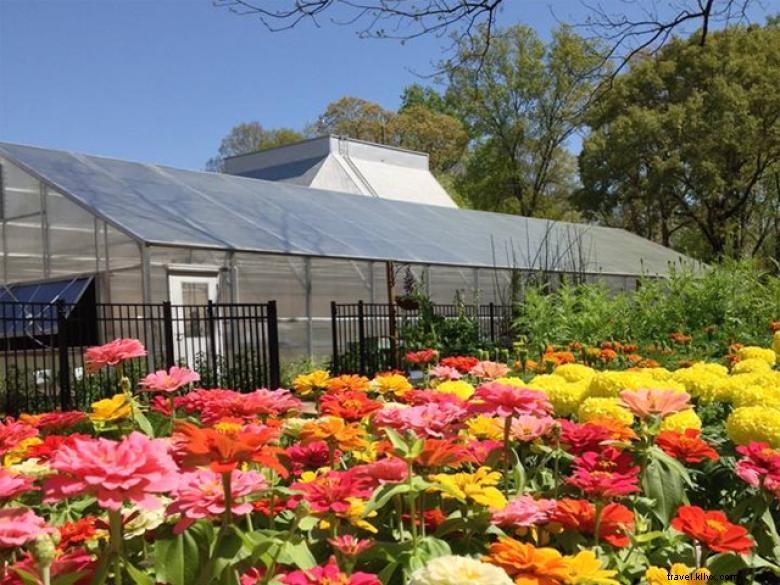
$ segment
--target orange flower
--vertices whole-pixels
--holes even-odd
[[[636,363],[637,368],[655,368],[660,367],[660,363],[655,360],[647,358],[643,358],[640,362]]]
[[[326,390],[329,393],[337,393],[349,391],[367,391],[369,387],[369,382],[368,378],[354,374],[349,375],[343,375],[331,378],[327,381]]]
[[[573,530],[586,535],[593,535],[595,531],[595,520],[596,510],[594,504],[586,500],[577,500],[565,498],[558,501],[557,505],[550,515],[550,523],[569,530]],[[624,547],[631,543],[627,533],[634,531],[634,513],[625,506],[613,502],[605,506],[603,510],[599,528],[599,538],[615,547]]]
[[[610,416],[596,415],[588,419],[588,424],[596,425],[606,430],[611,440],[622,441],[630,441],[637,439],[637,435],[629,425],[622,421]]]
[[[522,543],[510,538],[500,538],[498,542],[491,544],[489,548],[489,554],[483,559],[502,568],[515,580],[517,585],[559,585],[565,582],[569,574],[568,566],[565,560],[557,550],[550,548],[537,548],[533,545]]]
[[[314,421],[307,422],[301,430],[299,437],[303,446],[319,441],[325,441],[331,446],[347,451],[364,449],[368,447],[368,443],[365,439],[365,430],[357,423],[347,423],[340,417],[327,417]]]
[[[777,321],[772,321],[769,326],[770,331],[774,333],[775,332],[780,331],[780,320],[775,320]]]
[[[279,431],[273,428],[256,426],[236,431],[229,426],[224,426],[219,430],[212,428],[200,428],[189,422],[177,421],[174,431],[173,438],[175,449],[185,467],[199,466],[208,464],[213,471],[219,473],[229,473],[241,463],[252,461],[273,469],[284,478],[289,474],[277,457],[283,450],[279,447],[268,445],[279,437]]]
[[[689,344],[692,340],[691,336],[678,331],[673,333],[668,336],[670,340],[676,343],[685,344]]]
[[[706,511],[696,506],[680,506],[670,525],[676,530],[703,544],[713,551],[723,553],[734,552],[746,555],[755,544],[744,527],[731,523],[721,511]]]
[[[613,361],[617,356],[617,352],[611,349],[602,349],[599,354],[599,358],[603,361],[608,362]]]
[[[637,344],[625,344],[622,349],[625,354],[632,354],[638,351],[639,347]]]

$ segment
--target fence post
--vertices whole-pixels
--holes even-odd
[[[495,343],[495,321],[494,323],[495,315],[495,307],[492,301],[489,305],[490,332],[491,343]]]
[[[273,389],[281,387],[279,347],[278,325],[276,301],[272,300],[267,303],[267,322],[268,340],[269,378],[269,386]]]
[[[364,311],[364,304],[361,299],[358,303],[358,322],[359,344],[359,355],[360,375],[366,375],[366,345],[365,334]]]
[[[59,364],[60,406],[63,411],[71,410],[70,364],[69,366],[67,321],[64,300],[56,300],[58,352]]]
[[[172,307],[170,301],[165,301],[162,303],[163,317],[164,349],[164,356],[166,369],[169,369],[175,365],[175,354],[173,334],[172,311]]]
[[[337,306],[335,301],[331,301],[331,318],[332,340],[332,367],[335,373],[340,373],[338,349],[337,312]]]
[[[214,304],[212,300],[209,300],[207,306],[207,316],[209,331],[209,336],[210,354],[212,365],[213,379],[212,383],[219,387],[219,382],[217,358],[216,337],[216,327],[214,311]]]

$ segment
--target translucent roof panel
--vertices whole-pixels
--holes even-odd
[[[0,154],[55,187],[85,207],[138,240],[151,244],[212,248],[269,253],[458,266],[566,270],[620,274],[667,274],[670,262],[687,260],[676,252],[622,230],[388,200],[217,173],[198,172],[19,145],[0,143]]]

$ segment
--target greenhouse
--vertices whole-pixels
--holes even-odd
[[[327,354],[330,337],[330,302],[388,301],[387,277],[394,279],[400,267],[409,267],[432,300],[451,303],[457,291],[467,302],[506,302],[512,271],[605,280],[613,289],[634,288],[638,275],[663,276],[675,264],[688,261],[675,252],[623,230],[557,222],[316,189],[304,185],[224,174],[193,171],[12,144],[0,144],[2,236],[2,278],[7,298],[14,299],[19,291],[48,303],[62,291],[69,291],[69,303],[84,298],[100,303],[158,303],[166,300],[175,305],[195,305],[210,301],[225,303],[256,303],[277,300],[280,350],[284,356]],[[400,291],[403,278],[399,277],[395,287]]]

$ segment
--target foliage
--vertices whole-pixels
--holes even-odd
[[[592,130],[586,139],[579,159],[583,188],[579,202],[590,216],[707,259],[726,256],[738,258],[774,254],[779,225],[776,220],[780,206],[780,120],[776,114],[780,109],[780,27],[770,25],[765,27],[735,28],[711,34],[706,46],[699,46],[697,37],[673,41],[654,57],[637,60],[628,73],[618,78],[611,91],[603,93],[590,111],[587,121]]]
[[[563,284],[555,291],[534,287],[528,289],[519,310],[516,330],[536,344],[563,344],[573,341],[594,344],[610,339],[620,339],[642,344],[667,345],[670,333],[681,332],[693,336],[693,349],[708,355],[719,355],[732,343],[739,341],[749,344],[765,343],[768,334],[767,325],[780,314],[780,279],[766,273],[750,262],[727,262],[694,274],[691,269],[674,270],[667,279],[642,278],[636,291],[611,292],[604,283],[590,284]]]
[[[217,155],[206,163],[207,170],[218,172],[223,171],[224,159],[234,156],[250,153],[300,141],[304,139],[304,135],[298,131],[287,128],[269,129],[264,128],[259,122],[238,123],[222,140]]]

